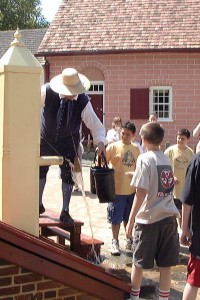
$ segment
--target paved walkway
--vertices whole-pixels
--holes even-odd
[[[111,241],[111,229],[106,219],[107,211],[107,204],[100,204],[96,196],[90,193],[90,184],[89,173],[91,162],[91,160],[83,160],[83,180],[86,197],[83,197],[82,193],[74,192],[70,203],[70,213],[73,218],[84,222],[82,232],[95,238],[104,241],[101,252],[103,262],[101,264],[110,272],[118,275],[123,278],[123,281],[130,282],[130,278],[132,254],[133,253],[125,251],[123,247],[125,237],[123,225],[121,226],[119,238],[122,252],[121,257],[114,257],[110,255],[109,249]],[[44,206],[56,212],[60,213],[62,205],[61,182],[58,176],[59,168],[56,166],[51,166],[48,175],[47,183],[44,191],[43,200]],[[182,264],[174,268],[172,274],[172,286],[170,300],[181,300],[186,277],[186,270],[187,254],[183,257]],[[159,273],[155,268],[155,270],[144,272],[144,287],[141,299],[158,299],[157,292]],[[186,248],[182,251],[188,253]],[[197,299],[200,300],[200,293]]]

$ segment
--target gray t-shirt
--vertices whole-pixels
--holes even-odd
[[[162,151],[158,150],[159,151],[149,151],[140,155],[138,158],[136,166],[136,170],[131,181],[131,185],[137,188],[142,188],[146,190],[147,194],[136,216],[135,221],[136,223],[149,224],[154,223],[158,221],[171,216],[180,217],[179,213],[174,203],[173,196],[173,192],[174,182],[172,170],[170,161],[166,155]]]

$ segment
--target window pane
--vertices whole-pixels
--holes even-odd
[[[93,85],[91,85],[89,91],[93,91]]]
[[[158,103],[158,97],[154,97],[153,103],[154,101],[154,103]]]
[[[167,89],[161,88],[162,89],[156,88],[152,91],[153,100],[152,98],[152,107],[153,111],[155,111],[160,119],[165,118],[169,118],[170,116],[170,107],[171,103],[170,94],[170,89],[166,88]]]
[[[165,112],[164,114],[164,118],[169,118],[169,112]]]

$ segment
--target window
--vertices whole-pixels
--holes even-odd
[[[158,116],[158,119],[163,121],[165,120],[167,121],[172,120],[172,89],[171,87],[163,86],[159,86],[155,87],[150,87],[150,91],[149,108],[150,109],[149,113],[156,112]]]
[[[103,94],[104,90],[104,83],[98,82],[91,82],[91,84],[88,94],[90,93],[91,95],[92,93],[99,94]]]

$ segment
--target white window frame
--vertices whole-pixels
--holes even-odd
[[[172,91],[172,87],[170,86],[152,86],[151,88],[150,86],[150,91],[149,108],[149,114],[156,112],[158,115],[158,121],[167,122],[172,121]],[[154,109],[153,96],[153,92],[156,90],[168,90],[169,92],[169,109],[168,114],[169,112],[169,117],[167,118],[163,118],[159,116],[159,111],[157,111]]]
[[[95,85],[99,86],[102,85],[103,87],[103,91],[98,91],[100,90],[96,91],[89,91],[91,90],[87,91],[88,96],[90,94],[103,94],[104,96],[105,85],[104,81],[90,81],[92,87],[92,84],[94,86]]]

